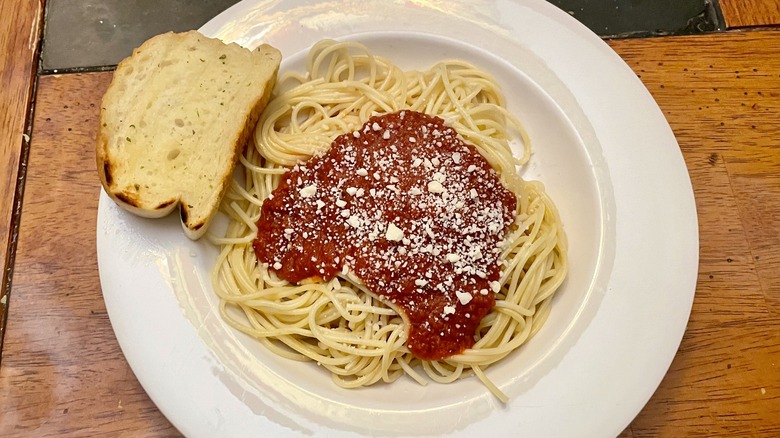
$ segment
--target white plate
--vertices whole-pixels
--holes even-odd
[[[569,238],[571,272],[555,299],[551,316],[540,332],[525,346],[486,372],[512,399],[504,407],[474,379],[422,387],[407,379],[359,390],[340,390],[317,365],[281,360],[221,321],[209,277],[216,250],[204,241],[191,243],[181,232],[176,214],[163,220],[145,220],[126,214],[101,193],[98,216],[97,249],[103,294],[115,332],[127,360],[150,397],[177,428],[188,436],[371,435],[450,435],[605,436],[616,435],[635,417],[660,383],[679,345],[691,309],[698,264],[698,230],[692,189],[678,145],[659,108],[634,74],[606,44],[567,14],[540,0],[498,1],[256,1],[244,0],[201,28],[202,32],[252,48],[265,41],[279,48],[285,56],[282,69],[301,68],[305,50],[322,38],[358,39],[402,66],[423,68],[442,58],[466,58],[494,74],[503,85],[512,111],[524,122],[533,141],[534,155],[523,176],[542,180],[559,208]]]

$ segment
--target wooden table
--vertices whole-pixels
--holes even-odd
[[[720,1],[729,31],[702,36],[615,40],[608,42],[638,74],[655,98],[675,132],[690,173],[698,210],[701,242],[698,284],[690,322],[675,360],[654,396],[621,436],[780,436],[780,30],[750,28],[754,25],[780,24],[780,1]],[[0,222],[7,224],[0,238],[4,270],[0,306],[9,310],[0,370],[0,436],[101,435],[165,436],[178,434],[148,398],[125,361],[110,326],[100,289],[95,252],[95,228],[99,186],[94,167],[94,139],[100,99],[111,78],[112,72],[36,76],[36,57],[42,14],[42,3],[18,0],[0,3],[0,141],[3,190],[0,194]]]

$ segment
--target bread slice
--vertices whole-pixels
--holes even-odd
[[[166,216],[178,206],[184,231],[193,241],[204,234],[230,182],[235,164],[270,96],[281,60],[281,52],[267,44],[251,51],[236,44],[225,44],[219,40],[206,37],[196,31],[180,33],[165,33],[149,39],[118,65],[111,84],[103,97],[97,143],[97,169],[105,191],[117,203],[134,214],[152,218]]]

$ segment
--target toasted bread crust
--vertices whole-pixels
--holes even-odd
[[[96,147],[97,173],[107,194],[119,205],[136,215],[152,218],[165,216],[179,206],[183,229],[189,238],[196,239],[204,234],[229,185],[235,165],[271,95],[281,58],[279,51],[266,44],[251,52],[234,44],[229,45],[191,31],[179,34],[168,33],[155,36],[136,49],[131,56],[119,63],[112,82],[103,98]],[[169,99],[166,108],[158,101]]]

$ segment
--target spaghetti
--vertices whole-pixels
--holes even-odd
[[[344,387],[359,387],[382,381],[391,382],[406,374],[423,385],[428,379],[444,383],[475,373],[503,402],[507,397],[484,375],[483,370],[521,346],[540,328],[549,314],[551,300],[567,272],[566,241],[557,212],[540,183],[521,180],[515,169],[529,160],[529,143],[519,122],[505,109],[504,98],[493,78],[462,60],[441,62],[426,71],[404,71],[383,58],[371,54],[361,44],[323,41],[313,47],[307,59],[307,75],[291,74],[282,77],[275,97],[269,103],[255,130],[255,148],[248,147],[241,159],[243,179],[233,182],[221,208],[231,219],[226,236],[210,238],[222,246],[212,277],[223,318],[233,327],[254,337],[280,356],[298,360],[313,360],[330,371],[335,382]],[[373,115],[391,113],[407,109],[442,118],[480,152],[517,200],[514,224],[501,245],[500,270],[493,309],[478,323],[473,347],[440,360],[422,360],[411,354],[406,344],[408,328],[403,318],[379,298],[381,291],[371,291],[347,269],[327,283],[291,284],[279,278],[272,268],[258,261],[252,247],[262,204],[279,184],[281,176],[291,167],[325,151],[337,136],[360,128]],[[515,159],[508,142],[518,134],[522,138],[523,155]]]

